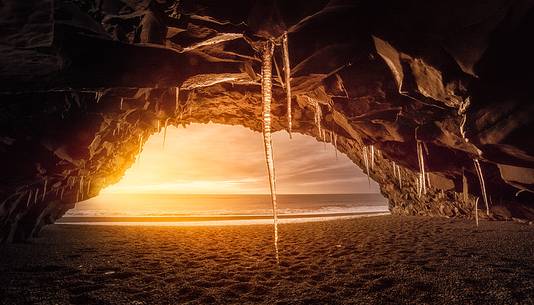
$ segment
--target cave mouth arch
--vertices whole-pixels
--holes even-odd
[[[100,195],[78,203],[58,222],[67,223],[82,223],[105,222],[111,219],[111,223],[135,222],[142,216],[143,220],[137,224],[146,224],[150,216],[155,223],[163,216],[166,224],[173,222],[178,225],[199,224],[193,220],[208,221],[212,223],[214,219],[234,220],[223,223],[244,224],[252,222],[247,216],[262,217],[251,223],[267,223],[273,221],[266,218],[272,214],[265,164],[263,146],[260,135],[244,127],[208,123],[204,124],[191,124],[184,128],[169,127],[167,131],[161,130],[148,138],[135,162],[126,172],[119,182],[102,190]],[[312,220],[321,217],[349,217],[364,214],[382,214],[388,212],[386,200],[379,192],[378,184],[366,176],[346,155],[337,152],[332,143],[322,143],[308,136],[296,134],[291,141],[285,132],[274,133],[275,161],[277,169],[279,209],[283,219],[295,221]],[[238,215],[240,219],[231,218]]]

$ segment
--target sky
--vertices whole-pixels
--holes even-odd
[[[144,146],[138,162],[129,168],[120,182],[103,190],[101,194],[130,193],[212,194],[269,194],[269,185],[261,133],[254,132],[244,127],[215,124],[192,124],[186,127],[168,127],[166,143],[163,149],[163,132],[151,136]],[[296,134],[290,140],[286,131],[273,133],[273,145],[277,184],[277,192],[281,194],[358,193],[378,193],[378,186],[373,180],[370,188],[366,175],[344,155],[339,152],[337,160],[334,147],[330,144],[325,145],[312,137]]]

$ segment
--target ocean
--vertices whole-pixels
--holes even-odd
[[[104,194],[97,197],[77,204],[75,208],[68,211],[58,223],[130,225],[178,225],[182,226],[193,225],[253,224],[272,223],[272,209],[270,195],[193,195],[171,194]],[[278,210],[281,223],[324,220],[335,218],[348,218],[388,214],[387,200],[380,194],[295,194],[289,195],[283,194],[277,196]]]

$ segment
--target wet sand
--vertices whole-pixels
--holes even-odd
[[[534,226],[515,223],[482,221],[478,229],[472,221],[388,216],[308,223],[286,224],[280,226],[280,267],[276,263],[272,238],[272,227],[267,225],[208,227],[184,227],[57,225],[46,227],[41,237],[30,243],[0,246],[0,304],[380,304],[534,304]]]

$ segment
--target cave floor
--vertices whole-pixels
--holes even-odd
[[[360,219],[281,225],[280,252],[280,268],[277,267],[272,242],[272,227],[264,225],[213,227],[143,227],[56,225],[46,227],[41,237],[29,243],[0,246],[0,304],[389,304],[534,304],[534,226],[515,223],[482,221],[478,230],[472,221],[412,217],[380,216]]]

